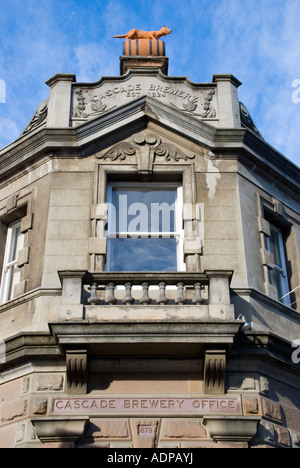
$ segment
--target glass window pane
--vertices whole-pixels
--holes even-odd
[[[174,238],[165,239],[165,238],[136,238],[118,238],[116,239],[109,239],[108,248],[108,265],[109,271],[177,271],[177,263],[176,246],[177,240]]]
[[[272,285],[276,287],[278,299],[282,302],[288,305],[290,304],[290,300],[288,295],[289,287],[286,266],[286,262],[284,246],[283,237],[281,231],[277,227],[270,225],[271,236],[267,238],[267,249],[273,254],[274,264],[274,269],[270,269],[269,274],[269,280]]]
[[[0,301],[1,303],[5,302],[9,300],[13,297],[14,286],[20,281],[20,269],[16,265],[18,256],[18,252],[23,248],[24,244],[24,236],[21,232],[21,222],[11,225],[8,229],[5,253],[5,259],[3,267],[2,278],[0,292]]]
[[[115,223],[112,222],[111,230],[118,233],[123,232],[143,233],[150,232],[175,232],[176,227],[175,220],[175,204],[177,196],[177,188],[156,189],[150,188],[133,188],[135,189],[112,188],[112,203],[114,207],[114,215],[116,218]]]
[[[23,248],[23,241],[24,237],[21,233],[21,228],[20,224],[11,228],[11,243],[9,247],[9,250],[8,263],[15,262],[17,259],[17,255],[20,249]]]
[[[282,286],[282,273],[276,270],[270,270],[270,283],[274,286],[276,287],[277,291],[278,299],[280,299],[284,294],[284,292]]]
[[[271,229],[271,235],[269,238],[269,248],[270,252],[272,252],[274,259],[274,263],[280,267],[282,268],[282,262],[280,248],[280,241],[279,232],[278,232],[273,229]]]

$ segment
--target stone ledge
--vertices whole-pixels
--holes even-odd
[[[217,416],[213,416],[209,417],[203,417],[203,426],[206,428],[209,435],[215,442],[225,441],[230,442],[250,442],[257,432],[258,428],[258,424],[262,418],[258,417],[251,417],[229,416],[225,416],[221,417]]]
[[[94,354],[116,355],[163,356],[199,356],[209,344],[230,352],[242,324],[240,321],[184,321],[165,321],[161,322],[141,321],[128,321],[92,322],[85,320],[73,322],[69,321],[49,324],[50,331],[56,342],[62,350],[71,349],[78,347],[83,347]]]
[[[41,417],[31,418],[31,421],[35,428],[37,437],[44,443],[65,442],[71,442],[75,443],[83,433],[86,425],[89,420],[89,418],[85,416],[73,418],[63,417],[58,417],[54,418],[50,417]]]

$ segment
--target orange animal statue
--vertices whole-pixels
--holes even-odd
[[[160,38],[169,34],[173,31],[165,26],[163,26],[160,31],[146,31],[135,29],[130,30],[127,34],[123,35],[113,36],[115,38],[126,38],[127,42],[128,40],[141,39],[154,39],[159,40]]]

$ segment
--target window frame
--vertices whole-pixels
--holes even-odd
[[[13,298],[14,290],[14,283],[14,274],[15,270],[20,270],[17,265],[18,259],[18,254],[20,250],[24,247],[24,235],[21,231],[21,219],[13,222],[7,226],[7,232],[5,246],[1,276],[0,293],[0,304],[3,304],[9,301]],[[10,260],[11,250],[15,243],[16,248],[15,253],[14,260]],[[18,245],[18,241],[19,235],[22,239],[20,245]],[[18,228],[20,228],[20,231],[16,239],[16,237]]]
[[[112,271],[110,268],[110,254],[109,239],[119,237],[124,238],[133,235],[133,237],[146,238],[167,238],[169,237],[177,239],[176,246],[177,271],[186,271],[186,266],[184,262],[184,254],[183,250],[184,234],[182,215],[183,211],[183,190],[182,183],[178,182],[154,182],[122,181],[115,181],[107,181],[106,194],[106,198],[108,207],[106,237],[107,244],[106,267],[107,271]],[[162,232],[157,232],[147,231],[139,233],[139,237],[133,234],[137,234],[126,231],[118,233],[111,230],[112,223],[111,212],[108,206],[113,205],[113,188],[121,188],[134,190],[134,188],[159,190],[176,189],[177,194],[175,204],[175,222],[174,231]]]
[[[276,264],[274,259],[273,270],[280,274],[280,282],[281,292],[277,290],[278,300],[289,307],[291,304],[288,292],[290,291],[289,284],[289,279],[287,269],[287,263],[283,235],[282,231],[278,227],[271,223],[269,223],[270,227],[270,234],[272,231],[276,233],[276,242],[280,259],[281,266]],[[273,253],[271,249],[270,242],[271,236],[266,236],[266,247],[269,252]],[[269,280],[272,285],[278,289],[272,281],[271,274],[272,269],[269,272]]]

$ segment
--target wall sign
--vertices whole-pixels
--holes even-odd
[[[74,413],[76,414],[97,413],[101,415],[105,414],[136,413],[193,413],[201,415],[203,414],[224,413],[237,413],[239,410],[238,400],[235,398],[143,398],[62,398],[53,400],[53,413],[58,414]]]
[[[73,125],[79,124],[82,121],[92,119],[134,99],[144,96],[149,96],[164,102],[173,107],[183,112],[205,120],[213,119],[217,118],[216,90],[215,86],[206,86],[191,82],[187,79],[173,81],[172,79],[149,76],[134,76],[112,80],[105,77],[98,85],[77,84],[73,86],[73,104],[72,117]]]

